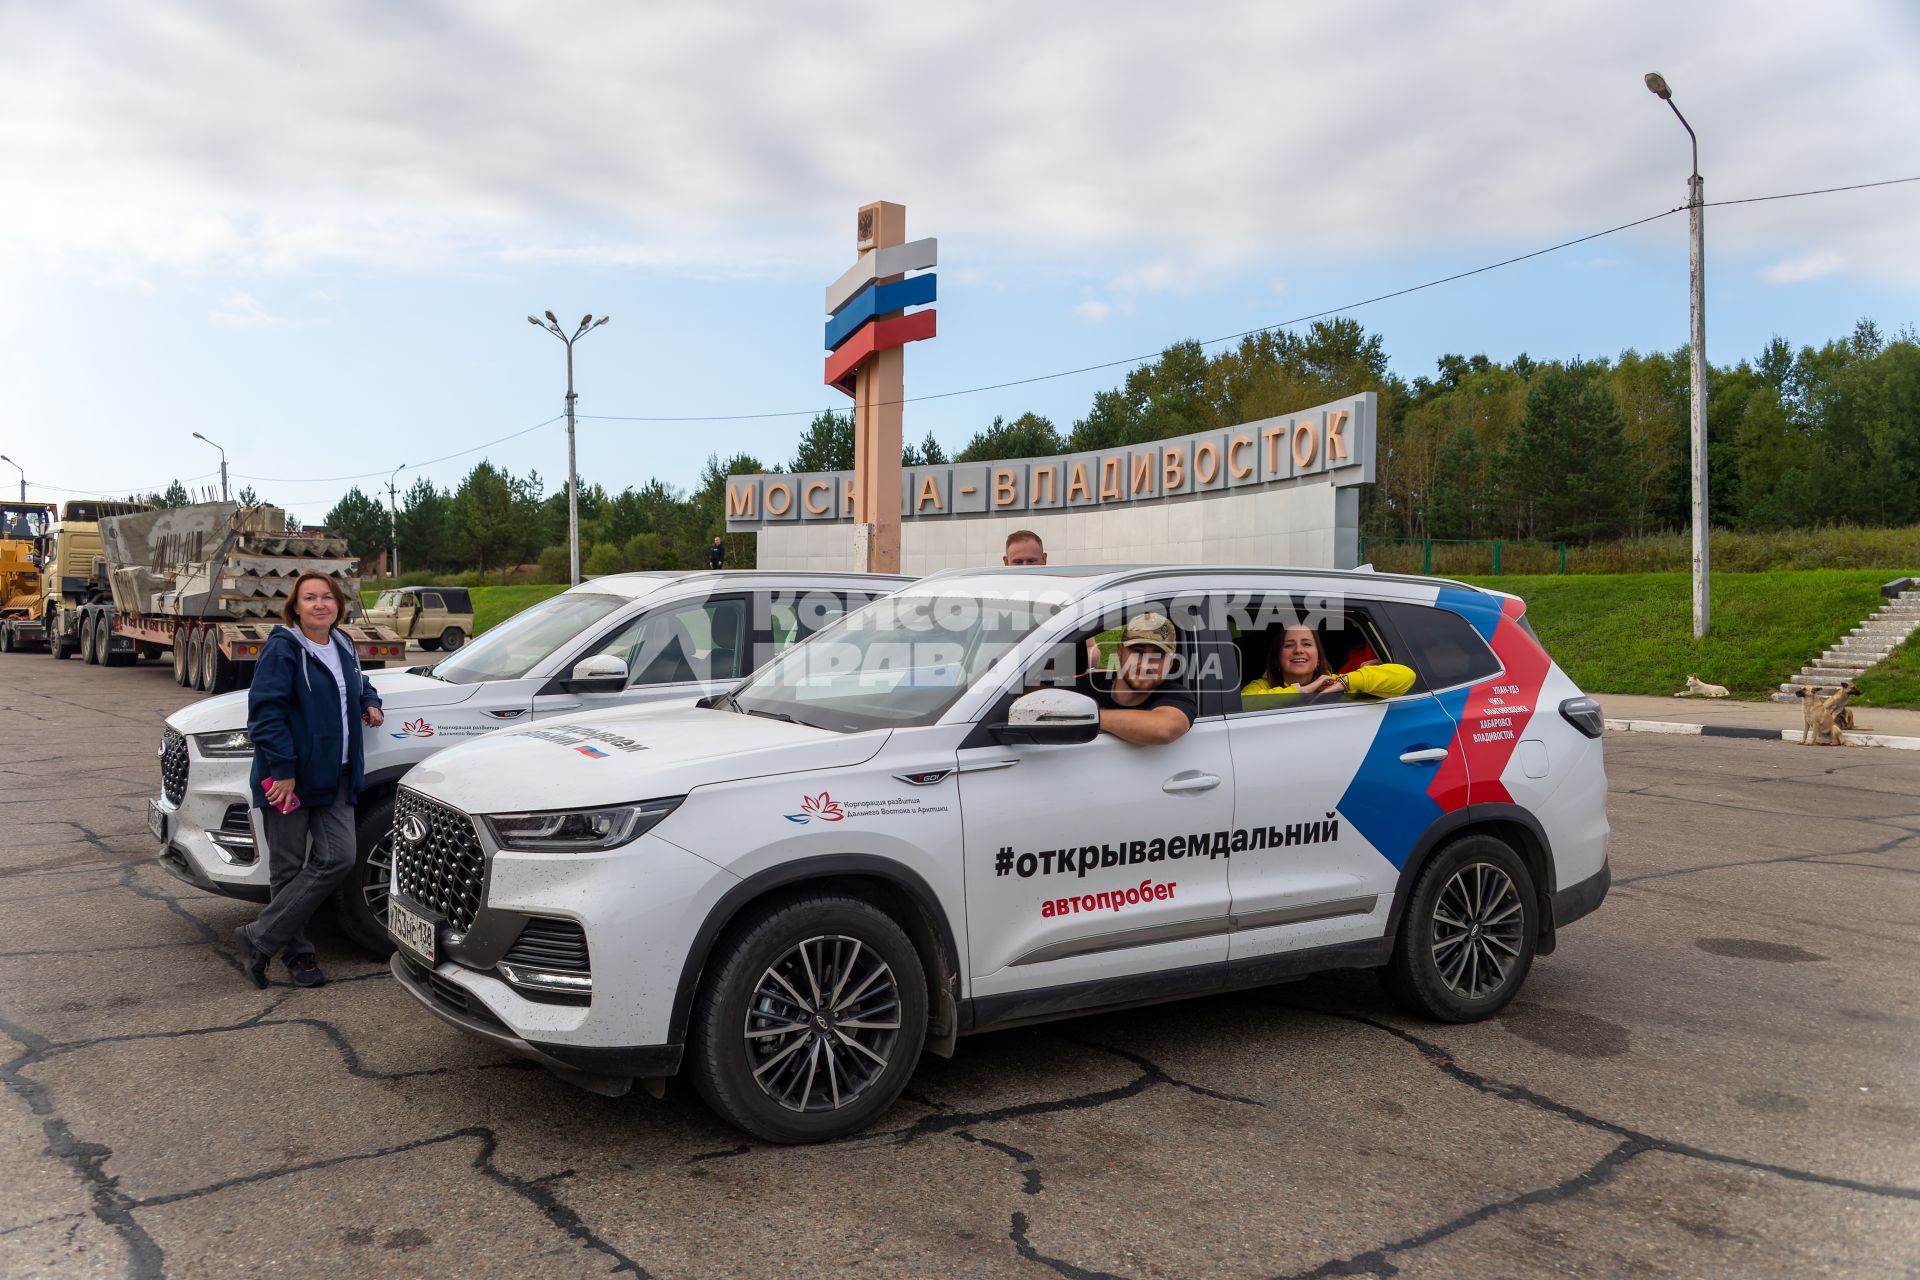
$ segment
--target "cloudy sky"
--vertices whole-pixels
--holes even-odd
[[[1920,10],[1908,0],[1300,5],[1264,3],[853,4],[107,3],[0,0],[0,443],[46,499],[210,480],[214,438],[263,495],[315,520],[360,475],[458,479],[482,446],[498,464],[564,479],[564,428],[538,424],[562,410],[563,351],[522,319],[529,310],[612,315],[578,350],[582,476],[617,487],[657,476],[685,486],[709,453],[745,450],[779,463],[813,410],[846,402],[820,383],[822,289],[852,261],[852,211],[873,198],[906,204],[909,235],[940,237],[940,337],[909,350],[910,397],[1025,379],[1295,319],[1660,212],[1684,202],[1688,140],[1640,75],[1660,69],[1699,132],[1710,201],[1920,175]],[[1920,321],[1920,184],[1709,209],[1709,354],[1721,363],[1753,354],[1770,335],[1820,343],[1871,315],[1888,331]],[[1353,310],[1411,377],[1448,351],[1559,357],[1680,346],[1687,334],[1685,218],[1679,215],[1469,280]],[[996,414],[1045,413],[1065,428],[1124,367],[909,405],[906,430],[957,446]]]

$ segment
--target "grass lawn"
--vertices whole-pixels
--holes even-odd
[[[1670,695],[1683,688],[1687,674],[1727,686],[1735,696],[1760,700],[1881,605],[1878,587],[1891,576],[1884,570],[1812,570],[1757,573],[1715,573],[1712,582],[1711,631],[1703,642],[1691,637],[1691,577],[1684,573],[1485,577],[1465,580],[1518,595],[1527,601],[1529,621],[1554,658],[1582,688],[1595,693]],[[1911,643],[1861,679],[1860,705],[1920,706],[1920,653]]]
[[[1856,701],[1864,705],[1920,707],[1920,633],[1915,633],[1884,661],[1866,672],[1856,682],[1862,691]]]

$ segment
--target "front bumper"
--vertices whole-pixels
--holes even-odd
[[[402,984],[445,1021],[524,1054],[580,1074],[647,1078],[676,1070],[684,1031],[672,1019],[678,988],[700,926],[738,880],[728,872],[650,833],[622,848],[602,853],[560,854],[501,851],[482,837],[485,866],[483,905],[464,932],[445,934],[438,966],[431,969],[402,949],[402,961],[411,964],[414,982]],[[561,1001],[514,988],[497,969],[528,917],[577,923],[590,969],[591,995],[585,1000]],[[396,850],[396,881],[403,875],[404,850]]]
[[[208,892],[253,901],[265,901],[269,890],[269,870],[263,850],[256,849],[249,819],[250,807],[246,790],[252,758],[214,759],[199,756],[197,747],[190,745],[185,792],[177,806],[168,802],[163,793],[156,801],[166,820],[166,840],[159,859],[171,874]]]
[[[677,1073],[684,1053],[682,1044],[611,1048],[595,1048],[531,1041],[515,1033],[476,992],[446,972],[435,972],[402,951],[396,951],[389,964],[398,983],[438,1018],[452,1026],[536,1062],[568,1082],[604,1096],[620,1096],[629,1091],[634,1080],[663,1078]],[[459,969],[450,963],[441,966],[442,971]]]

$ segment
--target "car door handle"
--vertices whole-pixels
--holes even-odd
[[[1421,764],[1437,762],[1445,759],[1448,754],[1447,748],[1428,748],[1415,750],[1404,753],[1399,756],[1400,762],[1407,764]]]
[[[1169,794],[1190,794],[1208,791],[1220,785],[1221,779],[1218,775],[1194,773],[1185,773],[1169,778],[1163,785],[1162,790]]]

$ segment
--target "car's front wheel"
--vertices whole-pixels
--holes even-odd
[[[704,1100],[721,1116],[752,1135],[777,1143],[805,1143],[841,1137],[861,1130],[892,1106],[917,1065],[926,1030],[927,996],[923,967],[912,944],[894,919],[864,900],[841,894],[816,894],[771,905],[737,923],[719,943],[710,961],[690,1027],[691,1075]]]
[[[1449,1022],[1475,1022],[1499,1012],[1517,993],[1531,967],[1538,933],[1538,908],[1533,879],[1522,859],[1500,838],[1473,833],[1448,844],[1424,867],[1404,913],[1395,952],[1381,975],[1389,994],[1411,1014]]]

